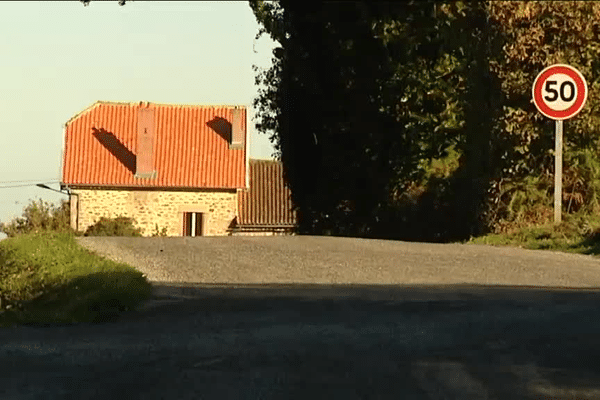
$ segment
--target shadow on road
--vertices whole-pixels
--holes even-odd
[[[598,320],[599,290],[592,289],[458,285],[281,285],[173,284],[155,283],[154,303],[133,318],[158,318],[166,323],[200,312],[219,317],[220,329],[271,330],[271,335],[301,342],[307,326],[321,333],[308,336],[298,365],[292,367],[288,361],[289,375],[325,383],[325,376],[340,383],[351,381],[367,393],[370,387],[389,387],[392,393],[405,395],[412,393],[419,398],[435,398],[436,391],[460,398],[536,398],[551,396],[558,398],[600,398],[600,324]]]
[[[441,399],[593,399],[600,398],[600,326],[598,315],[600,290],[456,285],[437,286],[361,285],[282,285],[172,284],[155,282],[154,298],[143,308],[123,315],[120,320],[104,324],[16,331],[11,342],[5,332],[0,332],[0,343],[16,343],[38,337],[44,337],[43,346],[59,349],[46,361],[54,374],[73,373],[97,392],[72,392],[87,398],[120,398],[135,386],[135,398],[306,398],[310,396],[351,399],[368,398]],[[12,372],[40,370],[41,358],[32,350],[12,364]],[[85,341],[87,358],[75,361],[72,348],[80,348]],[[46,378],[47,390],[67,390],[59,381]],[[107,356],[113,373],[102,373],[97,366],[106,365]],[[0,387],[8,387],[21,381],[4,382],[7,378],[0,378]],[[8,346],[0,344],[0,356],[6,358]],[[95,357],[92,349],[102,349]]]

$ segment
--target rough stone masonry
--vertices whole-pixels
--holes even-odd
[[[157,229],[161,231],[164,227],[168,236],[181,236],[183,232],[183,212],[196,212],[203,213],[203,235],[212,236],[222,236],[228,234],[227,230],[236,215],[237,201],[237,193],[234,189],[217,191],[199,190],[191,192],[181,191],[147,190],[97,189],[77,189],[72,191],[71,198],[71,224],[75,230],[84,231],[102,217],[114,218],[120,216],[133,218],[144,236],[151,236]]]

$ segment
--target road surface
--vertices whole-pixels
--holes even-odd
[[[169,238],[98,238],[111,257],[134,258],[146,264],[147,271],[173,280],[155,283],[155,297],[144,307],[105,324],[44,327],[22,327],[0,330],[0,399],[295,399],[318,398],[363,399],[600,399],[600,321],[598,316],[600,265],[591,257],[480,246],[423,244],[335,238],[199,238],[192,240]]]

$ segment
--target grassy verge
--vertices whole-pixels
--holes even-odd
[[[468,243],[494,245],[503,245],[520,247],[530,249],[543,249],[594,255],[600,255],[600,220],[588,218],[583,218],[580,216],[566,216],[566,218],[560,225],[555,225],[551,223],[536,227],[527,227],[500,234],[491,234],[471,239]]]
[[[0,245],[0,326],[8,326],[14,324],[58,324],[84,322],[102,322],[116,318],[122,312],[133,309],[150,296],[151,286],[142,274],[130,266],[100,257],[79,246],[71,233],[49,233],[25,234],[3,240]]]

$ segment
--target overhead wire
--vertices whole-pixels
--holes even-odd
[[[33,180],[18,180],[4,181],[0,181],[0,184],[14,183],[33,182],[37,182],[39,183],[40,181],[49,182],[60,182],[60,180],[58,179],[48,179],[44,180],[37,179]]]
[[[0,189],[7,188],[16,188],[21,187],[36,186],[39,184],[46,184],[59,183],[59,181],[51,181],[43,182],[35,181],[38,183],[33,183],[18,185],[14,185],[4,186],[0,185]]]

